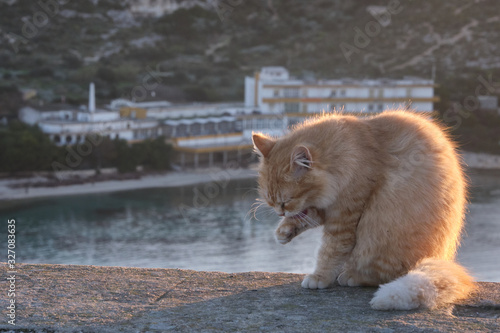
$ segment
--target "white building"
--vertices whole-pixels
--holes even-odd
[[[400,80],[385,79],[371,80],[355,80],[351,79],[331,80],[323,80],[311,82],[290,78],[288,71],[282,67],[263,67],[260,72],[255,73],[254,77],[245,77],[245,107],[256,107],[264,113],[274,113],[297,114],[318,113],[323,111],[342,110],[349,112],[380,112],[388,109],[400,107],[409,107],[420,112],[434,112],[433,103],[440,99],[434,96],[434,81],[415,78],[407,78]]]
[[[206,9],[211,9],[213,5],[211,1],[195,0],[128,0],[127,2],[132,13],[140,15],[149,16],[159,17],[165,14],[169,14],[174,12],[182,8],[187,9],[191,8],[195,6],[199,6]]]
[[[180,166],[191,165],[198,167],[202,162],[210,166],[216,163],[226,164],[230,158],[242,162],[243,158],[253,159],[251,136],[253,129],[275,135],[282,135],[287,127],[287,118],[279,114],[265,114],[253,107],[246,107],[241,103],[195,103],[183,105],[175,105],[166,101],[134,102],[122,99],[113,100],[107,108],[95,108],[95,87],[91,84],[89,94],[89,104],[87,108],[74,109],[68,106],[43,110],[26,107],[21,110],[19,116],[20,120],[31,125],[37,124],[57,145],[72,145],[84,143],[86,138],[94,138],[96,134],[114,139],[123,139],[130,142],[163,136],[172,143],[178,153]]]
[[[132,119],[122,118],[119,112],[106,109],[97,109],[95,105],[95,94],[94,85],[91,83],[89,94],[89,106],[85,109],[76,110],[69,107],[65,107],[58,110],[37,110],[30,107],[22,108],[19,113],[20,120],[31,125],[37,124],[41,130],[49,136],[52,141],[58,145],[69,145],[83,143],[87,136],[96,134],[113,139],[122,139],[130,141],[152,138],[162,135],[161,130],[156,119]]]
[[[245,103],[195,103],[183,105],[175,105],[166,101],[136,102],[121,99],[113,100],[107,108],[96,108],[94,86],[90,85],[88,107],[77,110],[65,106],[56,110],[37,110],[28,107],[21,110],[19,116],[22,121],[31,124],[37,124],[57,145],[69,145],[83,143],[86,137],[97,134],[111,138],[123,139],[130,142],[163,136],[172,143],[178,153],[180,166],[191,165],[197,167],[203,163],[210,165],[220,162],[225,165],[230,158],[241,162],[243,157],[253,158],[251,136],[253,131],[258,131],[279,137],[292,125],[307,117],[323,111],[342,110],[349,112],[377,112],[396,107],[409,107],[421,112],[433,112],[433,103],[439,99],[434,96],[434,81],[412,78],[397,80],[382,79],[378,80],[331,80],[310,82],[291,78],[287,70],[282,67],[264,67],[253,77],[245,77]]]
[[[243,115],[252,113],[257,109],[246,107],[241,103],[201,103],[179,104],[175,104],[165,101],[139,102],[134,102],[123,99],[112,100],[110,104],[110,110],[119,111],[122,115],[128,114],[127,110],[132,110],[136,111],[136,115],[142,113],[149,118],[162,120],[188,118],[196,118]]]

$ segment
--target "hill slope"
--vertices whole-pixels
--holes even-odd
[[[12,113],[20,103],[19,94],[12,87],[37,90],[39,99],[51,102],[62,100],[75,104],[86,104],[88,82],[96,82],[98,102],[120,97],[142,100],[154,97],[175,102],[237,100],[243,100],[243,78],[263,66],[278,65],[287,67],[294,76],[322,78],[378,78],[382,77],[399,78],[409,75],[431,78],[434,74],[442,102],[435,105],[445,119],[453,100],[463,105],[474,98],[482,82],[491,82],[478,91],[482,94],[500,95],[500,17],[496,0],[417,1],[405,0],[342,1],[338,0],[257,0],[253,1],[233,0],[195,0],[158,2],[152,8],[150,0],[127,0],[43,1],[53,5],[45,8],[35,1],[3,0],[0,4],[0,88],[0,97],[10,101],[0,103],[7,107],[1,113]],[[473,104],[474,113],[459,114],[460,125],[453,133],[463,136],[464,147],[498,153],[500,139],[498,118],[476,113]]]
[[[462,0],[450,2],[431,0],[425,2],[409,1],[366,1],[348,2],[336,0],[284,1],[218,1],[216,6],[209,4],[179,9],[160,17],[142,16],[131,13],[132,0],[125,4],[119,0],[71,1],[57,7],[44,25],[42,8],[35,2],[9,0],[0,3],[1,20],[0,27],[0,71],[3,75],[3,84],[11,83],[23,88],[38,88],[46,100],[57,99],[64,93],[71,101],[80,102],[85,99],[88,81],[96,80],[101,99],[130,95],[135,86],[140,85],[149,72],[157,70],[163,74],[156,79],[165,87],[158,91],[171,99],[188,100],[238,100],[242,98],[243,77],[264,65],[282,65],[290,69],[293,74],[320,77],[400,77],[406,75],[431,77],[433,64],[436,69],[436,80],[455,98],[466,95],[474,88],[478,73],[499,75],[500,61],[500,17],[495,0],[474,1]],[[379,17],[379,24],[373,14],[391,3],[392,15]]]

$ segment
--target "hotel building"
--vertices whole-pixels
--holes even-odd
[[[20,119],[26,123],[37,124],[57,145],[82,144],[88,135],[98,133],[113,139],[122,139],[132,142],[164,136],[174,147],[177,153],[179,167],[221,164],[225,166],[230,159],[239,162],[252,160],[252,148],[251,135],[254,130],[278,136],[286,132],[290,126],[308,117],[325,111],[342,110],[346,112],[365,113],[376,113],[387,109],[399,107],[411,108],[419,112],[433,112],[433,102],[439,101],[434,95],[434,81],[414,78],[407,78],[400,80],[381,79],[377,80],[353,80],[349,79],[313,81],[292,79],[284,67],[264,67],[252,77],[245,77],[245,103],[196,103],[185,105],[176,105],[165,101],[137,102],[121,99],[114,100],[104,108],[97,109],[95,105],[95,96],[93,83],[90,87],[88,107],[74,110],[69,107],[56,110],[36,110],[32,108],[23,108],[20,113]]]
[[[379,112],[389,109],[402,107],[411,108],[418,112],[433,112],[433,103],[439,100],[434,94],[434,81],[415,78],[407,78],[400,80],[387,79],[367,80],[357,80],[349,79],[309,81],[290,78],[288,71],[282,67],[264,67],[252,77],[245,77],[245,106],[258,108],[264,113],[300,114],[317,113],[324,111],[343,110],[347,112]]]

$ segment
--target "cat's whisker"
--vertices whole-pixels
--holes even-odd
[[[304,217],[299,214],[295,215],[295,217],[299,222],[300,227],[303,228],[308,228],[309,226],[309,225],[308,221],[303,218]]]
[[[271,207],[267,206],[266,202],[264,200],[260,199],[256,199],[257,202],[253,203],[251,208],[247,214],[252,214],[254,219],[258,221],[260,220],[257,216],[257,214],[258,210],[262,208],[263,210],[262,214],[266,214],[266,217],[271,215],[274,211]]]
[[[313,228],[319,226],[320,224],[315,220],[306,214],[305,214],[301,212],[300,211],[299,216],[306,221],[307,225],[308,225]]]
[[[260,207],[262,204],[263,203],[256,202],[254,204],[253,202],[251,209],[249,210],[245,216],[246,219],[249,214],[252,214],[255,219],[257,219],[256,216],[256,212]]]
[[[309,219],[305,216],[301,216],[301,218],[304,222],[305,221],[307,227],[311,228],[315,227],[314,223],[309,220],[311,219]]]
[[[254,202],[252,205],[252,207],[257,206],[259,206],[263,204],[262,202]]]

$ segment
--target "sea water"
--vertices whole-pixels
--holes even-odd
[[[316,252],[321,238],[321,228],[310,230],[300,235],[287,245],[279,245],[274,238],[274,230],[278,222],[276,214],[262,206],[255,215],[250,210],[257,196],[255,179],[172,188],[149,189],[100,194],[53,197],[0,203],[0,213],[6,218],[16,218],[16,262],[168,268],[176,268],[230,272],[257,271],[308,273],[313,270]],[[457,259],[471,271],[477,280],[500,282],[500,172],[472,171],[471,200],[468,206],[467,225]]]

